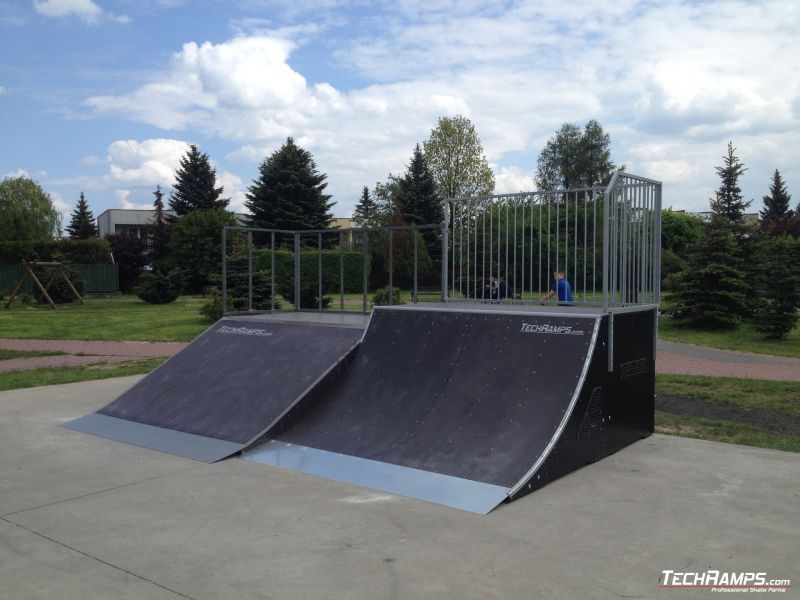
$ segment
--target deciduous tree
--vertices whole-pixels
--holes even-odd
[[[599,122],[593,119],[588,122],[582,132],[579,126],[573,123],[564,123],[552,138],[546,143],[537,160],[536,184],[539,190],[549,190],[588,187],[607,184],[616,167],[610,157],[610,137],[603,129]]]
[[[49,195],[34,181],[26,177],[4,178],[0,185],[0,240],[9,241],[19,241],[42,240],[60,236],[60,216],[55,208]]]
[[[439,196],[443,198],[450,198],[491,194],[496,186],[493,173],[484,154],[476,129],[468,118],[458,115],[454,117],[441,117],[436,128],[432,130],[429,139],[423,143],[424,157],[435,182]]]

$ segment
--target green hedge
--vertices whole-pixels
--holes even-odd
[[[344,266],[344,293],[357,293],[363,291],[363,254],[359,252],[344,252],[343,260]],[[325,294],[335,294],[339,292],[340,282],[340,252],[336,250],[322,250],[323,285]],[[287,250],[275,250],[275,256],[276,284],[294,279],[294,252]],[[306,283],[318,281],[318,262],[319,252],[315,250],[301,250],[301,282]],[[253,252],[254,271],[269,270],[271,266],[271,249],[258,249]]]
[[[0,264],[12,265],[19,264],[21,260],[32,261],[44,261],[63,260],[68,263],[77,264],[104,264],[111,263],[111,247],[105,239],[97,238],[92,238],[85,240],[61,239],[57,240],[0,242]]]

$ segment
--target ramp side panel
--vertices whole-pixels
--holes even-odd
[[[507,488],[376,461],[290,444],[273,440],[261,446],[245,452],[242,457],[251,461],[336,480],[422,500],[480,514],[486,514],[507,498]]]
[[[205,332],[183,350],[99,412],[110,417],[240,444],[250,441],[284,413],[308,387],[355,346],[363,334],[362,330],[308,324],[222,320]]]
[[[377,309],[363,341],[347,367],[322,384],[324,396],[317,395],[318,402],[310,406],[275,438],[284,442],[509,488],[519,481],[552,439],[570,402],[586,361],[596,318],[565,315],[484,314],[447,311],[411,311]]]
[[[208,463],[216,462],[241,450],[243,446],[235,443],[152,426],[95,413],[85,416],[62,425],[69,429],[105,438]]]

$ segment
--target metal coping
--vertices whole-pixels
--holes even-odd
[[[241,455],[244,459],[259,463],[300,472],[430,502],[479,514],[485,515],[506,499],[509,490],[505,487],[483,483],[451,476],[313,448],[272,440],[254,449],[246,451]]]
[[[545,317],[551,317],[562,314],[569,317],[597,319],[603,315],[600,313],[591,314],[591,313],[567,312],[562,313],[531,310],[526,310],[523,305],[517,305],[524,307],[516,310],[502,310],[473,308],[467,309],[460,307],[434,307],[414,305],[413,306],[403,305],[398,305],[394,306],[375,306],[372,310],[395,310],[413,312],[440,312],[477,314],[488,315],[530,316]]]

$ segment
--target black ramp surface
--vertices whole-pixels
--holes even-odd
[[[407,310],[401,309],[376,309],[364,339],[346,366],[324,381],[318,397],[311,397],[308,407],[299,407],[286,429],[275,437],[278,441],[499,486],[513,487],[545,450],[561,424],[578,385],[587,359],[597,318],[562,315],[474,313],[445,310]]]
[[[297,401],[306,390],[357,345],[364,332],[359,329],[306,324],[235,320],[226,319],[215,324],[183,350],[114,401],[96,413],[83,425],[80,419],[72,428],[123,441],[170,452],[182,440],[201,445],[203,439],[220,440],[242,446],[259,435]],[[181,433],[162,442],[154,441],[160,435],[153,428]],[[194,457],[195,450],[175,453]],[[224,450],[229,446],[216,444],[227,455],[233,452]],[[208,456],[199,452],[197,459],[206,460]],[[136,429],[135,424],[147,426]]]

